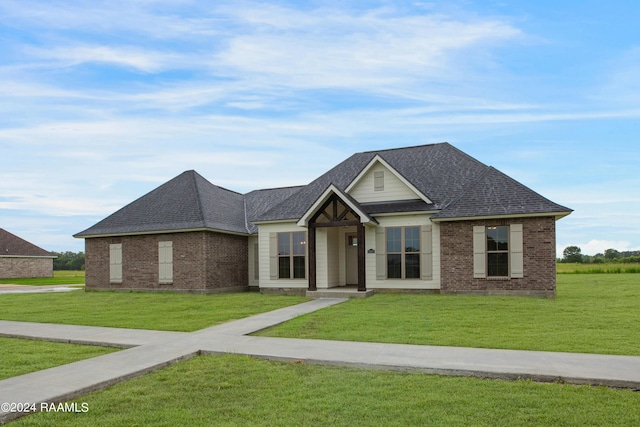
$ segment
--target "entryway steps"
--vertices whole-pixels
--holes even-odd
[[[374,294],[374,290],[358,291],[356,287],[336,287],[338,288],[320,289],[315,291],[311,291],[307,290],[305,296],[309,298],[366,298]]]

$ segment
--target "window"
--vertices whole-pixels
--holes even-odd
[[[509,279],[523,278],[525,273],[524,264],[524,231],[523,224],[514,223],[507,226],[473,226],[473,258],[474,278],[487,278],[491,277]]]
[[[384,171],[374,171],[374,191],[384,191]]]
[[[494,226],[486,228],[487,271],[487,277],[505,277],[509,276],[509,226]]]
[[[278,233],[277,237],[278,257],[278,279],[303,279],[306,277],[305,268],[305,257],[306,239],[305,232],[293,232],[289,233]]]
[[[387,271],[387,278],[408,279],[415,279],[420,278],[420,226],[414,227],[397,227],[387,228],[386,233]]]
[[[109,248],[110,252],[109,265],[110,263],[110,283],[122,283],[122,244],[110,244]]]

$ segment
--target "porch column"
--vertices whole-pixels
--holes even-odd
[[[358,256],[358,291],[366,291],[366,275],[365,242],[365,229],[364,225],[359,221],[357,226]]]
[[[316,229],[315,224],[309,224],[308,229],[308,246],[309,264],[309,268],[308,291],[317,291],[316,280]]]

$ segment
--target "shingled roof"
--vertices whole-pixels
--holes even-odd
[[[547,199],[520,183],[492,167],[487,167],[481,177],[462,191],[458,198],[452,202],[434,216],[434,220],[459,219],[463,218],[522,215],[547,214],[554,214],[558,216],[564,216],[572,211],[568,208],[557,204]]]
[[[138,233],[168,231],[202,229],[209,229],[248,234],[245,217],[244,195],[213,185],[195,171],[191,170],[183,173],[119,210],[93,226],[73,236],[84,237],[103,235],[132,234]]]
[[[330,183],[344,191],[349,185],[376,156],[383,160],[433,203],[429,204],[420,200],[410,201],[363,204],[363,208],[370,214],[412,211],[439,211],[434,218],[445,219],[491,215],[509,215],[551,213],[570,213],[570,209],[552,202],[500,172],[482,163],[447,143],[440,143],[413,147],[357,153],[312,182],[294,195],[257,218],[257,221],[268,221],[285,219],[297,219],[311,206]]]
[[[187,171],[135,201],[86,230],[74,235],[77,237],[200,229],[208,229],[246,234],[258,233],[255,223],[286,220],[299,220],[331,184],[345,194],[346,189],[376,157],[381,159],[425,197],[414,200],[378,203],[362,203],[362,207],[367,214],[427,211],[435,213],[432,219],[443,221],[473,217],[548,214],[559,217],[570,213],[571,209],[554,203],[495,169],[482,163],[447,143],[356,153],[307,185],[303,186],[258,190],[243,195],[214,185],[194,171]]]
[[[1,228],[0,229],[0,257],[4,256],[17,257],[44,257],[55,258],[55,255],[11,233]]]

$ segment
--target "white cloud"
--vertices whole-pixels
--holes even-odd
[[[452,67],[450,63],[460,51],[512,39],[520,35],[519,31],[507,23],[496,21],[462,22],[438,15],[400,16],[388,9],[361,14],[320,10],[303,13],[293,9],[266,7],[256,11],[238,11],[238,17],[255,26],[255,30],[229,38],[228,48],[216,56],[216,62],[237,72],[266,76],[274,83],[297,87],[315,88],[320,87],[340,87],[351,88],[404,85],[412,86],[416,81],[426,77],[451,78],[450,73],[469,66]]]
[[[74,46],[59,46],[52,48],[25,48],[27,53],[39,59],[45,59],[55,61],[57,66],[71,67],[86,63],[103,63],[132,68],[147,73],[159,72],[167,68],[175,68],[179,64],[183,64],[180,57],[177,53],[168,54],[130,46],[83,45]]]

